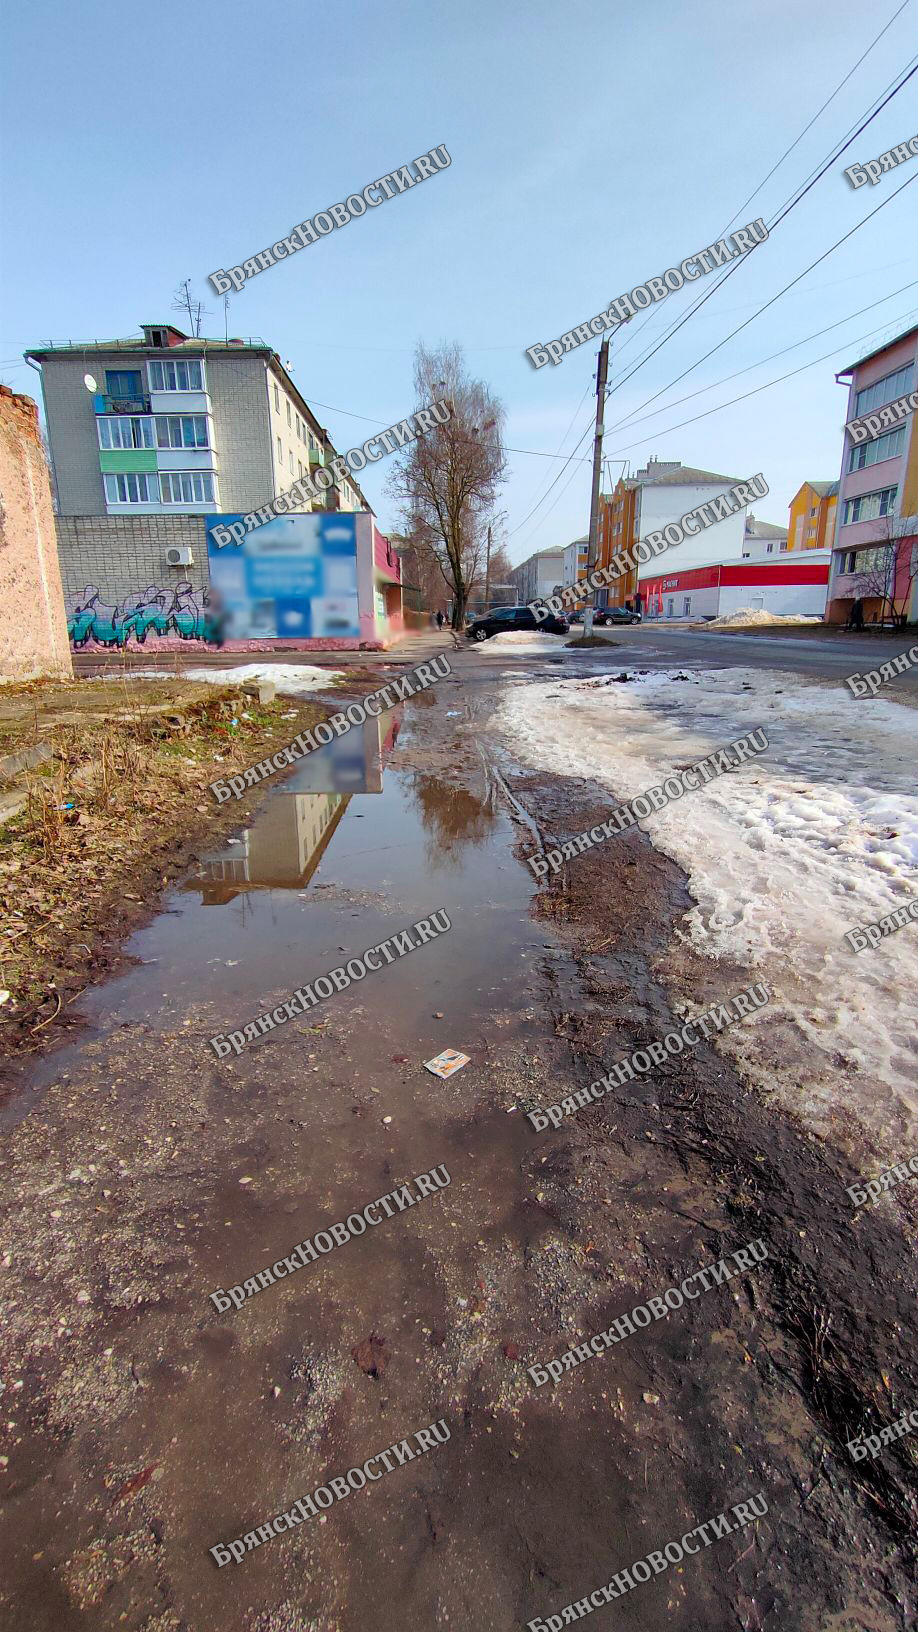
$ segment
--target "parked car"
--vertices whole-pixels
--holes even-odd
[[[634,624],[642,622],[642,613],[623,606],[616,606],[605,609],[607,616],[604,621],[608,623],[621,624]]]
[[[539,621],[527,606],[511,606],[492,610],[472,622],[466,630],[467,637],[481,642],[495,635],[512,630],[529,630],[557,634],[569,633],[569,625],[566,618],[551,614]]]

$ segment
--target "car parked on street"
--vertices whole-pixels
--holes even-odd
[[[566,619],[550,613],[540,621],[527,606],[510,606],[491,610],[473,621],[466,630],[468,638],[481,642],[498,634],[510,631],[528,630],[556,634],[565,634],[569,632],[569,625]]]
[[[594,615],[594,626],[602,627],[611,624],[630,624],[642,622],[642,613],[622,606],[596,608]]]

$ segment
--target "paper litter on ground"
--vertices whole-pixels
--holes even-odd
[[[437,1076],[446,1079],[469,1063],[471,1057],[451,1049],[446,1049],[429,1061],[425,1062],[425,1068]]]

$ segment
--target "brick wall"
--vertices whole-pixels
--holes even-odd
[[[209,585],[204,517],[186,515],[168,516],[61,516],[56,517],[61,575],[66,596],[80,596],[90,584],[99,589],[101,602],[116,606],[152,585],[168,589],[186,580],[196,589]],[[166,548],[177,544],[192,547],[194,566],[171,567],[166,564]]]
[[[27,680],[46,675],[62,678],[72,677],[63,595],[57,554],[49,475],[39,435],[37,406],[30,398],[0,385],[0,680]]]

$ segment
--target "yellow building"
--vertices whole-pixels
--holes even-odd
[[[788,550],[832,547],[834,542],[836,511],[839,488],[838,482],[804,482],[790,504],[787,546]]]
[[[599,506],[597,548],[597,566],[609,566],[616,554],[628,550],[637,538],[636,523],[638,482],[633,478],[621,477],[610,495],[601,494]],[[637,565],[610,586],[607,591],[600,591],[599,600],[609,606],[623,605],[637,593]]]

